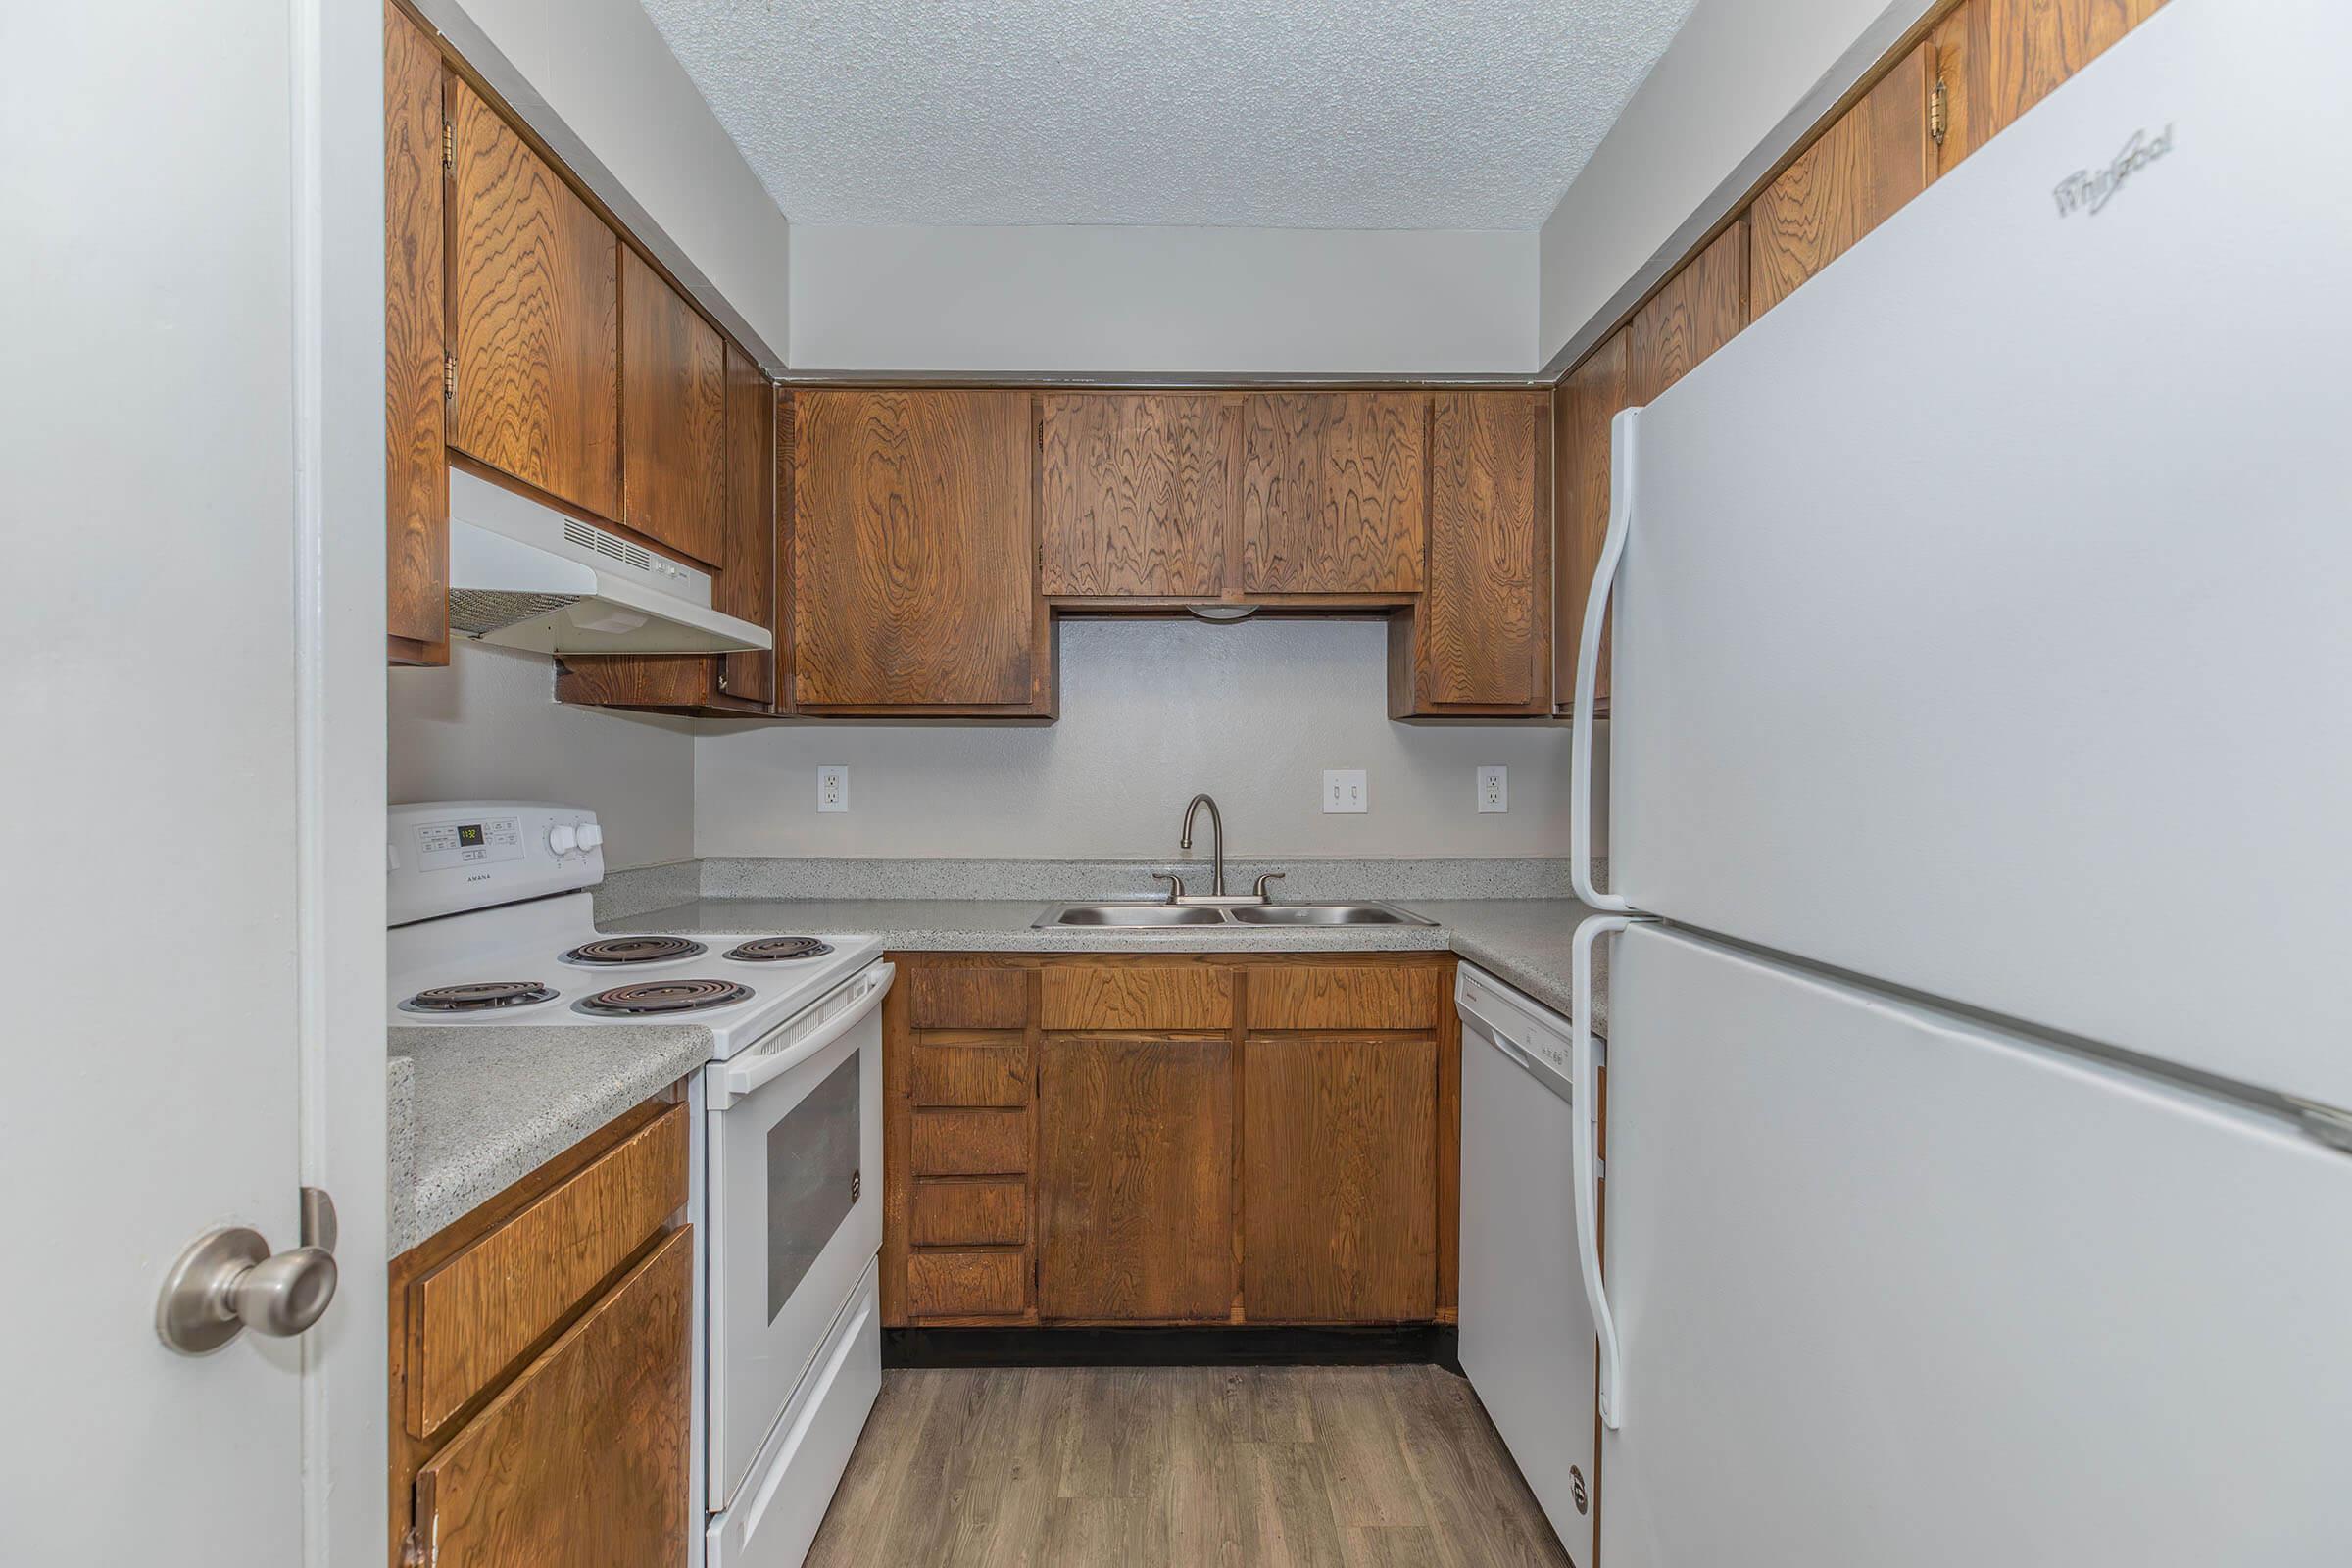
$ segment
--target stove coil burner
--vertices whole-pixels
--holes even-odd
[[[638,1016],[689,1011],[731,1004],[750,999],[754,994],[749,987],[721,980],[684,978],[642,982],[603,991],[576,1004],[586,1013],[610,1016]]]
[[[564,961],[581,966],[617,966],[674,960],[700,956],[707,951],[704,945],[681,937],[662,936],[625,936],[595,940],[572,949],[562,956]]]
[[[724,956],[730,959],[752,962],[768,962],[810,958],[825,956],[835,951],[830,945],[812,937],[771,937],[748,941],[728,951]]]
[[[556,999],[557,991],[537,982],[500,981],[438,987],[421,991],[401,1004],[402,1009],[421,1013],[469,1013],[533,1004]]]

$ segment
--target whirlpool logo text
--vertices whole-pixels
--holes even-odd
[[[2058,183],[2052,192],[2060,218],[2067,218],[2079,212],[2096,216],[2133,175],[2170,152],[2174,145],[2174,127],[2168,123],[2160,133],[2152,135],[2144,129],[2138,130],[2104,169],[2076,171]]]

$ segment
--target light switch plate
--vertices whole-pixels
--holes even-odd
[[[823,765],[818,768],[817,808],[820,812],[847,812],[849,808],[849,769],[842,765]]]
[[[1362,813],[1368,809],[1367,772],[1362,769],[1330,769],[1323,772],[1322,808],[1323,813]]]
[[[1476,808],[1480,813],[1508,812],[1507,766],[1479,766],[1476,771]]]

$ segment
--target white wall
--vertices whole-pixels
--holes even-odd
[[[611,209],[771,371],[782,370],[789,335],[789,224],[636,0],[418,0],[419,8]]]
[[[1396,725],[1385,717],[1385,625],[1371,620],[1265,620],[1219,626],[1185,620],[1064,620],[1060,629],[1061,718],[1047,728],[707,725],[696,742],[696,852],[701,855],[1004,858],[1146,858],[1174,855],[1183,807],[1196,790],[1212,792],[1225,814],[1229,854],[1283,857],[1554,856],[1567,853],[1567,729],[1545,725],[1455,727]],[[1323,768],[1359,766],[1369,772],[1370,810],[1360,815],[1322,815],[1317,805]],[[1510,811],[1482,815],[1474,810],[1474,768],[1498,763],[1510,768]],[[851,811],[815,811],[815,769],[822,763],[851,767]]]
[[[390,673],[389,798],[395,802],[467,798],[547,800],[593,808],[605,829],[607,864],[615,869],[668,862],[694,855],[695,745],[689,720],[562,705],[554,702],[554,664],[547,656],[456,640],[449,669],[402,668]]]
[[[1701,0],[1544,224],[1541,236],[1540,365],[1576,357],[1631,304],[1649,289],[1934,4],[1934,0]]]
[[[1069,226],[977,227],[799,225],[793,231],[791,366],[802,371],[1080,372],[1283,376],[1527,373],[1535,369],[1537,236],[1526,232],[1429,232],[1236,228]]]

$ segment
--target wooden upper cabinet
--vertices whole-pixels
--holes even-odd
[[[1209,599],[1223,593],[1240,446],[1241,403],[1232,396],[1169,394],[1072,394],[1044,395],[1039,406],[1039,521],[1041,588],[1050,597],[1102,599]]]
[[[1429,469],[1428,581],[1418,605],[1392,619],[1390,704],[1394,717],[1543,713],[1550,711],[1550,397],[1544,392],[1496,390],[1440,392],[1433,398]]]
[[[1231,1044],[1228,1040],[1048,1035],[1041,1048],[1038,1195],[1039,1220],[1038,1311],[1043,1318],[1089,1321],[1220,1321],[1230,1315],[1234,1287]]]
[[[725,449],[727,485],[724,567],[713,583],[713,607],[775,631],[780,650],[787,640],[777,617],[777,396],[760,368],[731,343],[726,346]],[[723,696],[761,708],[772,704],[776,690],[774,654],[748,653],[720,657],[718,686]]]
[[[1249,395],[1244,404],[1245,439],[1241,540],[1242,591],[1250,596],[1397,595],[1419,592],[1425,581],[1427,394],[1403,392],[1287,392]]]
[[[1610,472],[1611,422],[1618,412],[1630,405],[1629,331],[1621,329],[1584,360],[1559,385],[1554,397],[1555,600],[1554,701],[1558,712],[1572,710],[1585,607],[1605,536],[1611,502]],[[1608,712],[1609,650],[1604,630],[1594,672],[1594,717]]]
[[[434,42],[388,0],[384,10],[385,84],[385,356],[387,609],[388,656],[394,663],[447,663],[448,499],[444,381],[444,272],[443,66]]]
[[[1740,331],[1747,322],[1746,243],[1743,223],[1737,222],[1689,262],[1637,314],[1627,328],[1627,394],[1636,406],[1653,401]]]
[[[1936,155],[1939,171],[1949,170],[2159,9],[2164,0],[1966,0],[1936,26],[1930,41],[1946,97],[1946,133]]]
[[[795,392],[793,548],[794,688],[796,709],[1051,716],[1053,696],[1050,627],[1044,600],[1036,591],[1030,394],[999,391],[819,389]]]
[[[1899,61],[1868,93],[1826,130],[1755,199],[1748,213],[1750,315],[1761,315],[1922,192],[1933,176],[1936,155],[1929,124],[1935,48],[1924,42]]]
[[[623,521],[640,534],[715,567],[727,567],[725,546],[728,529],[728,370],[725,339],[697,313],[634,250],[621,251]]]
[[[484,464],[603,518],[620,518],[619,273],[621,246],[613,232],[478,94],[453,74],[446,79],[453,138],[449,189],[451,350],[455,360],[455,392],[448,444]]]

